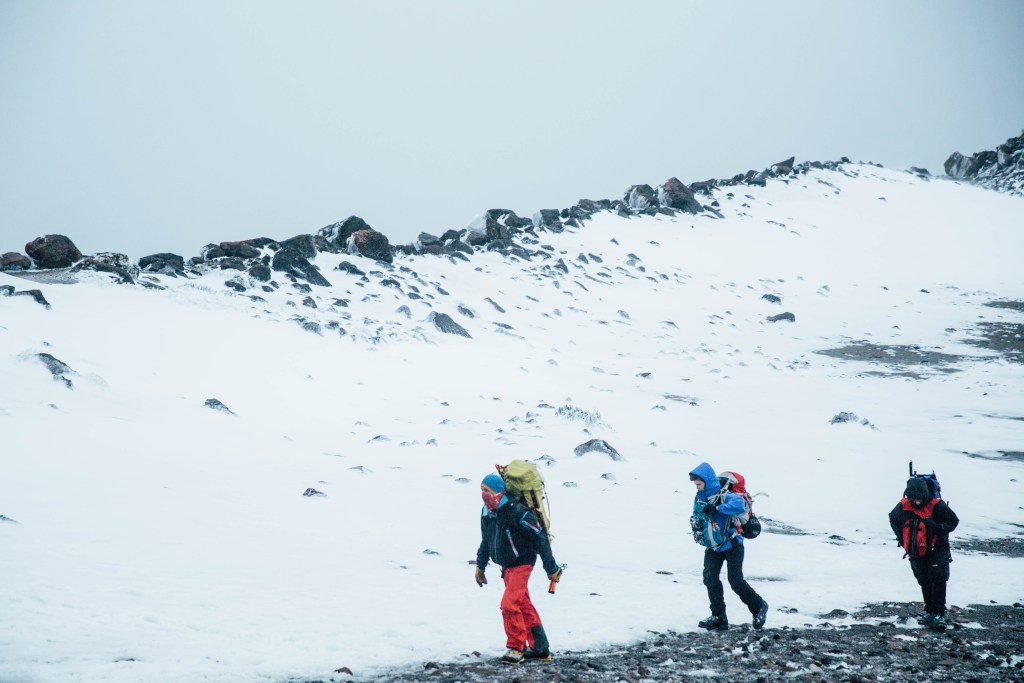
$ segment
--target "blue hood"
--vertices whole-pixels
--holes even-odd
[[[702,462],[689,473],[699,477],[705,482],[705,488],[703,492],[698,492],[698,498],[706,498],[715,495],[721,488],[716,474],[712,467],[706,462]]]

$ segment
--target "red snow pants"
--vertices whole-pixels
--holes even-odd
[[[527,584],[534,566],[523,565],[504,569],[503,574],[505,589],[500,605],[507,639],[506,647],[522,651],[528,646],[533,646],[532,628],[542,624],[541,620],[531,601]]]

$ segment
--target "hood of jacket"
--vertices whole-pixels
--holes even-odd
[[[913,477],[908,480],[904,495],[909,500],[919,499],[926,503],[933,498],[927,483],[923,478],[917,477]]]
[[[702,462],[690,472],[690,475],[694,475],[701,478],[705,483],[705,488],[703,492],[697,491],[698,498],[707,498],[715,495],[721,488],[716,474],[713,468],[706,462]]]

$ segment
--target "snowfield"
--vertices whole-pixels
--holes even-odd
[[[553,597],[540,570],[534,571],[533,596],[555,650],[633,642],[652,630],[692,631],[709,610],[701,579],[702,551],[690,538],[691,469],[702,461],[744,473],[768,532],[746,545],[746,575],[771,606],[767,627],[815,625],[831,610],[921,597],[885,518],[904,490],[908,461],[939,474],[945,497],[962,521],[953,539],[1018,539],[1024,528],[1024,364],[972,341],[983,339],[983,323],[1024,324],[1022,309],[986,306],[993,301],[1024,301],[1024,199],[868,165],[847,165],[844,172],[815,171],[788,181],[716,190],[722,215],[620,217],[604,211],[578,229],[517,236],[517,243],[551,255],[527,260],[479,250],[466,261],[440,256],[397,256],[392,267],[352,255],[320,253],[314,262],[332,285],[301,292],[275,272],[280,290],[235,292],[223,285],[236,271],[214,271],[195,278],[150,277],[162,290],[114,284],[105,275],[80,273],[76,285],[36,282],[0,272],[0,286],[42,290],[50,311],[28,297],[0,296],[0,680],[7,682],[281,681],[323,678],[342,666],[364,679],[385,668],[503,650],[498,570],[490,566],[485,589],[475,586],[471,564],[479,541],[479,480],[499,462],[542,458],[551,503],[555,558],[569,567]],[[954,551],[949,603],[1012,603],[1024,599],[1022,558]],[[441,333],[427,318],[431,312],[449,314],[471,337]],[[624,459],[572,450],[593,437],[610,442]],[[731,621],[749,621],[741,602],[726,590]],[[869,350],[864,360],[817,353],[844,347]],[[71,368],[55,378],[39,355],[48,353]],[[334,269],[344,260],[366,272],[365,278]],[[207,399],[220,400],[231,412],[209,409]],[[767,321],[788,311],[796,321]],[[831,423],[843,411],[857,419]]]

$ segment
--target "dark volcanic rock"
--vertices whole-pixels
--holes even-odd
[[[646,184],[640,185],[633,185],[626,191],[623,197],[623,201],[628,208],[635,210],[641,211],[655,207],[657,204],[657,198],[655,192],[651,186]]]
[[[219,245],[210,243],[201,248],[200,253],[202,260],[207,261],[224,257],[226,255]]]
[[[531,662],[512,668],[500,662],[501,648],[453,656],[450,660],[380,671],[371,678],[378,683],[455,683],[491,683],[495,681],[582,683],[612,683],[650,681],[826,681],[839,683],[953,681],[992,683],[1024,680],[1024,665],[1020,661],[1020,635],[1024,628],[1024,607],[1017,605],[974,605],[950,608],[946,618],[952,625],[945,633],[920,628],[915,623],[923,608],[920,603],[885,603],[869,605],[851,615],[844,610],[829,610],[825,617],[842,621],[809,628],[773,627],[773,615],[793,608],[771,609],[766,630],[754,631],[745,624],[714,632],[645,632],[640,642],[616,644],[588,651],[556,650],[550,662]]]
[[[215,398],[210,398],[205,401],[204,405],[209,408],[230,414],[235,415],[228,407],[219,400]]]
[[[219,247],[224,256],[235,257],[244,259],[257,258],[261,255],[261,250],[250,244],[251,243],[238,241],[239,242],[220,242]]]
[[[309,234],[303,234],[284,240],[279,243],[282,248],[290,248],[296,250],[302,257],[307,259],[314,258],[317,253],[316,241],[313,235]]]
[[[952,178],[966,181],[992,189],[1024,197],[1024,132],[1020,136],[1009,139],[994,150],[978,152],[969,157],[956,152],[949,157],[944,164],[945,173]]]
[[[8,252],[0,256],[0,271],[21,271],[30,269],[32,265],[31,261],[28,257],[16,252]]]
[[[336,268],[336,270],[349,273],[353,275],[360,276],[364,276],[365,272],[360,269],[356,266],[350,262],[346,261],[341,261]]]
[[[134,280],[130,274],[124,269],[93,258],[84,258],[71,268],[70,272],[76,273],[87,270],[111,274],[116,276],[118,282],[125,284],[134,284]]]
[[[272,271],[267,265],[257,262],[250,267],[248,273],[254,279],[261,282],[269,282],[272,276]]]
[[[158,273],[174,276],[184,274],[184,260],[181,256],[171,253],[160,253],[146,256],[139,259],[139,267],[142,271]]]
[[[658,188],[657,196],[661,205],[670,208],[693,214],[697,214],[703,211],[702,205],[697,201],[693,192],[674,176]]]
[[[432,323],[440,332],[471,338],[471,335],[462,326],[457,323],[448,315],[434,311],[428,315],[427,321]]]
[[[786,312],[768,317],[766,321],[773,323],[781,321],[795,322],[795,315],[790,312]]]
[[[26,254],[36,262],[40,268],[47,269],[68,267],[82,258],[82,254],[70,239],[62,235],[47,235],[44,237],[40,237],[27,244],[25,248]]]
[[[10,295],[15,296],[26,296],[30,297],[45,308],[49,310],[51,306],[45,298],[40,290],[36,289],[31,290],[15,291]]]
[[[795,162],[795,157],[791,157],[783,161],[772,164],[771,170],[779,174],[783,175],[792,173]]]
[[[371,229],[354,232],[351,236],[351,244],[350,253],[357,253],[380,262],[391,263],[393,259],[388,238],[383,234]]]
[[[322,276],[317,268],[306,259],[295,248],[283,248],[274,255],[271,264],[272,270],[287,273],[297,278],[305,279],[312,284],[323,286],[330,286],[329,282]]]
[[[63,382],[67,388],[73,389],[73,385],[70,379],[65,375],[74,374],[73,370],[64,362],[47,353],[39,353],[35,354],[51,373],[54,380]]]
[[[782,300],[779,296],[771,294],[765,294],[760,298],[774,304],[780,304]]]
[[[608,455],[614,461],[622,460],[622,457],[616,449],[607,442],[601,439],[592,439],[580,445],[574,449],[575,456],[579,457],[589,452],[598,452]]]
[[[349,238],[355,233],[362,230],[368,230],[373,229],[364,220],[354,215],[347,218],[343,221],[326,226],[318,231],[317,235],[323,238],[339,252],[347,250],[347,243]]]

